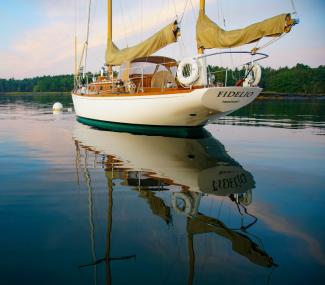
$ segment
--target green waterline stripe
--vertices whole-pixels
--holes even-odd
[[[210,136],[209,132],[202,127],[189,127],[161,126],[141,125],[121,123],[111,122],[91,119],[83,117],[77,116],[77,121],[84,124],[100,129],[121,132],[127,132],[137,134],[163,136],[177,137],[188,138],[201,138],[205,137]]]

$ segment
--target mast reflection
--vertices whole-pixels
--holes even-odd
[[[74,137],[76,148],[76,167],[78,180],[81,166],[80,160],[84,155],[84,174],[89,193],[92,192],[90,175],[87,169],[91,167],[100,167],[104,169],[107,181],[108,195],[108,206],[106,252],[105,257],[97,260],[93,250],[93,262],[83,266],[97,265],[102,262],[107,263],[106,276],[107,284],[111,283],[110,261],[136,258],[134,253],[121,257],[110,257],[111,242],[112,218],[114,179],[120,179],[122,185],[138,192],[138,197],[145,200],[151,210],[152,214],[160,218],[168,225],[172,223],[175,215],[182,215],[186,217],[186,232],[187,236],[189,272],[188,283],[193,284],[195,268],[195,250],[194,237],[201,234],[213,233],[230,241],[232,245],[232,250],[257,265],[265,267],[276,266],[272,258],[264,250],[261,245],[254,241],[248,231],[257,221],[257,217],[250,214],[247,207],[252,201],[252,191],[255,187],[254,177],[229,155],[222,144],[205,131],[200,138],[177,138],[154,136],[146,136],[97,130],[84,125],[78,124],[74,132]],[[230,228],[222,221],[214,217],[203,214],[200,210],[201,199],[206,196],[212,199],[217,196],[224,196],[235,205],[242,222],[238,229]],[[171,202],[169,204],[157,194],[161,192],[168,193]],[[90,164],[86,159],[89,152],[93,154],[93,160]],[[249,218],[250,222],[244,225],[244,217]],[[89,205],[89,215],[92,216],[92,205]],[[93,229],[92,218],[90,217],[90,229]],[[94,246],[93,237],[91,237],[92,250]],[[90,196],[89,204],[93,203]]]

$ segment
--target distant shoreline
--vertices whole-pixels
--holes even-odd
[[[71,91],[63,92],[58,92],[53,91],[49,92],[0,92],[0,96],[3,95],[9,96],[8,95],[12,96],[29,95],[45,96],[48,95],[71,95]]]
[[[296,93],[288,93],[278,92],[267,91],[263,92],[256,98],[261,100],[270,99],[294,99],[298,98],[299,99],[310,99],[325,98],[325,94],[314,94]]]
[[[257,99],[263,100],[270,99],[292,99],[296,98],[303,99],[310,99],[325,98],[325,94],[316,94],[294,93],[288,93],[265,91],[260,94]],[[0,95],[11,96],[33,95],[38,96],[59,95],[69,95],[72,93],[69,91],[67,92],[0,92]]]

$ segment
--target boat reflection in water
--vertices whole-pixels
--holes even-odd
[[[119,179],[122,185],[139,192],[139,197],[146,200],[153,214],[160,217],[167,224],[171,223],[174,215],[182,215],[186,217],[186,225],[188,248],[189,272],[188,280],[191,285],[193,281],[195,263],[194,236],[207,233],[214,233],[229,240],[232,245],[232,250],[258,266],[269,267],[276,266],[272,259],[247,230],[257,222],[257,218],[248,211],[247,207],[252,201],[252,190],[255,186],[254,177],[231,157],[227,153],[223,145],[204,130],[200,138],[178,138],[155,136],[148,136],[97,130],[81,124],[77,124],[73,134],[76,146],[76,161],[77,171],[81,171],[81,157],[84,156],[84,172],[90,195],[92,190],[89,168],[101,166],[104,170],[107,179],[109,196],[108,203],[108,223],[106,249],[106,256],[87,265],[95,265],[105,261],[107,265],[107,280],[110,280],[110,261],[118,259],[126,259],[135,258],[135,253],[122,257],[110,257],[110,238],[113,219],[112,215],[114,180]],[[241,221],[241,227],[234,229],[226,226],[224,222],[214,217],[206,215],[199,211],[202,196],[212,197],[223,196],[233,203],[238,212],[238,217]],[[156,195],[162,191],[169,193],[170,204]],[[244,218],[249,219],[248,223],[244,224]]]

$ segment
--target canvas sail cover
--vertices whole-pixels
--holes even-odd
[[[202,12],[200,12],[197,22],[196,30],[197,44],[198,48],[203,48],[207,49],[214,48],[228,48],[240,46],[257,41],[263,37],[271,37],[278,36],[286,32],[289,32],[291,28],[291,19],[290,14],[282,14],[251,25],[246,28],[228,31],[224,30],[211,20]]]
[[[110,38],[108,42],[106,53],[106,65],[120,65],[125,62],[130,61],[140,57],[146,57],[151,55],[162,48],[168,45],[177,41],[178,32],[177,23],[173,23],[168,25],[158,32],[146,40],[134,46],[119,50]]]

